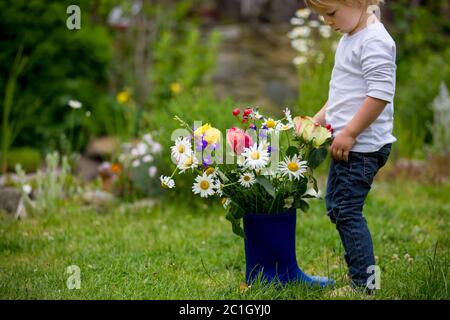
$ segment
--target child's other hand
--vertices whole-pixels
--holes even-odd
[[[334,159],[338,161],[343,161],[341,160],[348,162],[348,159],[349,153],[351,149],[355,142],[355,137],[353,137],[345,128],[335,137],[331,146],[331,155]]]

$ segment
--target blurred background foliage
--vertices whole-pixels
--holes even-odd
[[[179,124],[172,120],[175,113],[190,121],[204,119],[222,130],[232,126],[234,121],[229,112],[233,107],[254,105],[254,101],[243,101],[225,90],[225,99],[217,98],[213,73],[218,64],[222,40],[219,26],[228,25],[251,25],[262,42],[272,40],[261,36],[275,24],[287,25],[298,9],[304,7],[303,1],[250,1],[188,0],[180,1],[80,0],[76,1],[6,0],[0,2],[0,81],[2,138],[3,168],[11,170],[19,161],[27,171],[34,171],[48,152],[56,149],[66,156],[74,152],[83,154],[91,141],[97,137],[106,136],[118,138],[120,142],[132,142],[147,132],[153,132],[166,152],[171,144],[170,134]],[[446,0],[425,1],[411,0],[386,1],[382,8],[382,18],[397,44],[397,92],[395,102],[395,132],[398,142],[394,147],[394,157],[423,158],[427,156],[425,146],[432,143],[433,100],[438,95],[441,84],[450,87],[449,4]],[[327,38],[314,38],[321,57],[298,66],[298,96],[289,106],[295,113],[313,115],[327,99],[328,85],[334,61],[334,44],[340,35],[334,34]],[[82,14],[80,30],[67,30],[66,25],[68,5],[79,5]],[[167,174],[171,164],[168,156],[160,170]],[[69,108],[69,100],[80,101],[82,108]],[[278,114],[287,105],[279,105]],[[118,154],[112,154],[110,160],[115,159]]]

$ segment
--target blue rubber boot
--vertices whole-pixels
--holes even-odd
[[[285,213],[277,214],[245,214],[243,219],[244,221],[246,265],[246,283],[250,284],[260,277],[262,281],[287,283],[292,282],[297,282],[315,286],[325,287],[335,285],[334,281],[325,277],[313,276],[304,273],[298,266],[296,258],[295,244],[296,218],[296,210],[294,209]]]

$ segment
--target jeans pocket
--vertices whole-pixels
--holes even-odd
[[[375,152],[377,153],[379,158],[378,165],[378,169],[379,169],[385,165],[388,160],[391,150],[392,144],[386,144],[386,145],[382,147],[379,151]]]

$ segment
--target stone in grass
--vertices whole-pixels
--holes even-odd
[[[111,193],[99,190],[95,190],[93,191],[88,191],[83,194],[83,201],[88,204],[104,207],[110,206],[115,204],[117,201],[116,197],[114,197]]]
[[[4,212],[8,215],[18,219],[25,218],[26,216],[26,210],[23,202],[22,195],[21,191],[19,189],[8,187],[0,187],[0,211]]]

